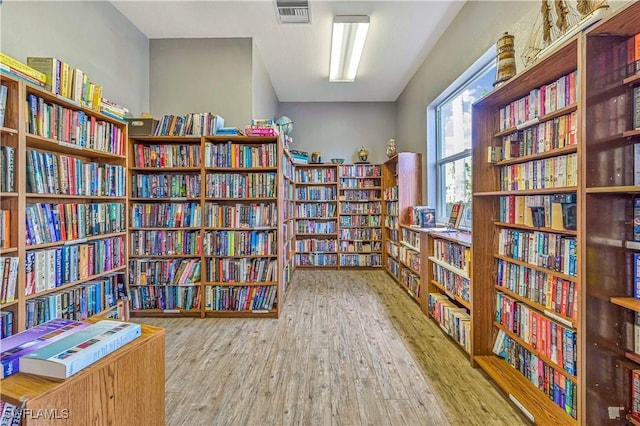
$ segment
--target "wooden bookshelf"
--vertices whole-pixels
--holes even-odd
[[[421,175],[422,165],[422,157],[421,153],[401,152],[386,161],[382,166],[383,220],[382,224],[383,230],[383,250],[382,263],[385,270],[402,287],[402,270],[399,260],[401,236],[400,225],[409,225],[409,209],[413,206],[420,205],[422,194],[422,179]]]
[[[294,193],[295,201],[294,205],[295,227],[295,267],[339,268],[338,255],[339,242],[338,237],[338,166],[333,164],[296,164],[294,172]]]
[[[381,189],[382,174],[381,165],[359,164],[338,166],[339,184],[339,233],[340,237],[339,246],[339,267],[344,268],[358,268],[365,267],[378,268],[382,266],[382,212]]]
[[[75,319],[82,319],[113,307],[125,293],[127,261],[127,234],[128,212],[126,205],[127,171],[127,124],[39,88],[3,74],[0,78],[0,83],[8,88],[4,127],[0,127],[0,146],[13,150],[14,188],[0,188],[0,209],[9,211],[9,247],[0,249],[1,261],[8,257],[18,258],[17,279],[15,285],[15,299],[2,305],[3,315],[12,315],[12,333],[18,332],[44,321],[63,315]],[[86,125],[57,126],[55,116],[62,120],[64,114],[77,122],[86,121]],[[94,303],[81,306],[80,297],[82,292],[90,292]],[[46,305],[55,300],[57,308],[52,311]],[[53,117],[45,124],[43,116]]]

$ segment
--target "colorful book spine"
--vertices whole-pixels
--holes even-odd
[[[51,343],[59,340],[89,326],[90,324],[78,321],[61,319],[55,319],[20,333],[13,335],[2,340],[2,351],[0,354],[0,363],[2,367],[0,378],[5,378],[19,371],[19,359],[23,356]]]
[[[47,79],[45,74],[15,59],[1,52],[0,53],[0,63],[4,64],[12,69],[21,73],[34,79],[42,84],[46,82]]]
[[[107,355],[137,338],[141,335],[141,328],[139,324],[107,320],[103,320],[91,325],[86,328],[28,354],[20,358],[20,371],[60,379],[68,378]]]

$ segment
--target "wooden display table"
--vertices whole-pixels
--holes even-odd
[[[165,329],[142,324],[142,336],[112,353],[78,373],[63,381],[55,380],[30,374],[18,373],[0,381],[0,396],[1,400],[24,408],[22,425],[165,425]],[[95,321],[101,318],[89,319]]]

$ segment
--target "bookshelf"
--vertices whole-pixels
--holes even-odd
[[[381,199],[382,187],[382,174],[381,165],[356,164],[354,165],[338,165],[339,181],[339,259],[340,268],[355,267],[365,267],[378,268],[382,266],[382,203]]]
[[[285,222],[285,209],[291,209],[290,202],[284,201],[291,192],[285,185],[284,173],[291,173],[280,137],[210,136],[134,136],[130,139],[132,183],[128,200],[132,213],[130,232],[130,283],[132,316],[177,316],[214,317],[223,316],[278,317],[286,282],[291,276],[291,263],[285,261],[285,254],[290,255],[292,249],[284,244],[289,222]]]
[[[426,259],[424,277],[425,287],[427,294],[427,311],[430,317],[436,321],[442,329],[464,352],[468,356],[473,366],[472,349],[472,329],[471,325],[472,315],[472,306],[471,297],[472,293],[471,278],[472,273],[471,262],[471,234],[459,231],[449,231],[435,232],[427,231],[425,254]]]
[[[427,242],[425,230],[419,228],[415,228],[405,224],[399,225],[400,233],[400,240],[398,246],[398,252],[397,261],[400,271],[399,275],[400,277],[399,283],[406,292],[421,305],[423,312],[425,307],[424,288],[423,283],[425,283],[423,273],[428,266],[423,262],[424,258],[423,254],[426,250]]]
[[[400,225],[409,224],[410,208],[421,204],[422,188],[422,182],[421,173],[422,161],[420,153],[400,152],[386,161],[382,166],[383,222],[383,252],[382,263],[386,271],[402,287],[401,265],[399,261],[401,236]]]
[[[295,168],[295,219],[296,223],[295,258],[295,268],[339,268],[338,253],[339,249],[338,238],[338,166],[331,164],[298,164]]]
[[[283,177],[282,196],[282,235],[284,243],[282,251],[283,291],[286,292],[286,289],[292,278],[295,270],[295,238],[296,234],[295,223],[295,166],[289,153],[288,149],[284,149],[282,157],[282,173]]]
[[[111,309],[124,293],[127,265],[126,152],[127,128],[125,123],[26,83],[2,74],[0,82],[9,88],[4,127],[0,128],[1,153],[6,157],[8,147],[13,155],[13,168],[8,163],[5,172],[13,174],[14,187],[0,193],[0,209],[9,212],[8,243],[0,253],[4,264],[7,257],[18,258],[13,302],[6,299],[0,306],[3,322],[12,316],[12,332],[17,332],[55,317],[82,319]]]

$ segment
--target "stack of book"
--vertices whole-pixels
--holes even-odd
[[[45,87],[47,79],[46,75],[38,70],[13,58],[5,53],[0,52],[0,72],[3,74],[8,75],[27,82],[28,83],[41,87]]]
[[[309,162],[309,156],[308,152],[296,150],[290,150],[290,154],[292,159],[293,164],[308,164]]]
[[[5,378],[18,372],[34,374],[57,379],[65,379],[139,337],[141,333],[141,328],[139,324],[118,321],[104,320],[91,324],[73,320],[55,319],[2,340],[1,367],[2,365],[1,378]]]

